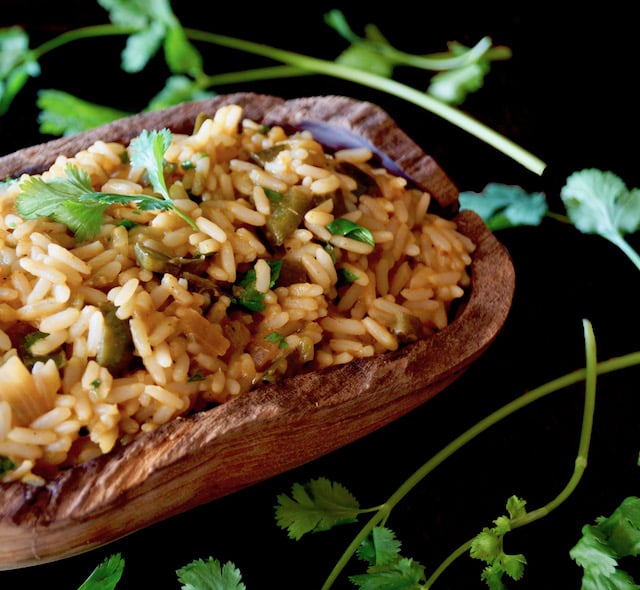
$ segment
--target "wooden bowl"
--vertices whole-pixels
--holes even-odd
[[[472,286],[449,325],[441,332],[393,352],[293,378],[257,389],[211,409],[173,421],[128,445],[64,473],[45,486],[36,489],[20,483],[4,484],[0,487],[0,570],[32,566],[79,554],[313,460],[362,437],[413,410],[451,384],[486,350],[502,327],[510,309],[514,287],[514,270],[509,254],[474,212],[458,212],[457,189],[436,162],[419,148],[377,105],[337,96],[311,97],[290,100],[243,92],[182,105],[159,112],[137,115],[87,132],[18,151],[0,159],[0,179],[45,170],[60,152],[71,156],[98,139],[127,142],[143,129],[168,127],[175,132],[191,132],[197,114],[204,111],[212,113],[224,104],[240,104],[249,118],[294,129],[308,129],[328,148],[369,145],[393,172],[401,172],[431,192],[443,215],[455,218],[460,230],[477,244],[471,267]]]

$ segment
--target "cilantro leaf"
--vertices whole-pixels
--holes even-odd
[[[337,218],[327,225],[327,228],[332,234],[344,236],[367,244],[373,247],[375,243],[373,236],[370,230],[347,219],[343,218]]]
[[[233,287],[232,302],[239,305],[243,306],[252,311],[264,311],[264,299],[265,293],[259,291],[255,288],[256,280],[256,273],[255,268],[250,268]],[[273,288],[277,281],[283,264],[282,260],[266,260],[271,269],[271,275],[269,288]]]
[[[160,23],[153,21],[143,29],[136,33],[129,36],[124,49],[121,54],[121,59],[122,69],[128,73],[137,73],[143,70],[151,59],[155,56],[162,45],[165,35],[165,27]]]
[[[170,146],[172,138],[171,132],[165,128],[160,130],[144,130],[135,138],[130,142],[131,154],[131,166],[145,168],[149,177],[149,180],[154,190],[167,200],[171,200],[170,199],[163,172],[163,160],[164,154]]]
[[[585,525],[582,530],[583,536],[570,551],[570,556],[584,571],[582,589],[587,590],[636,590],[640,588],[627,573],[618,568],[618,560],[631,555],[637,557],[640,553],[640,497],[627,497],[609,517],[599,517],[594,525]]]
[[[277,524],[282,528],[288,530],[289,537],[297,541],[305,534],[311,532],[325,531],[337,525],[355,522],[359,513],[359,503],[345,487],[338,483],[332,482],[325,478],[310,480],[306,485],[294,484],[292,488],[292,498],[283,493],[277,496],[278,504],[275,508]]]
[[[56,177],[46,180],[37,175],[27,177],[19,184],[21,192],[16,199],[16,207],[19,214],[28,219],[39,217],[51,217],[62,202],[70,200],[77,200],[82,194],[93,193],[93,189],[89,175],[85,170],[68,163],[65,166],[65,177]]]
[[[561,190],[560,196],[566,208],[568,217],[578,230],[587,234],[597,234],[619,247],[632,261],[640,269],[640,255],[626,242],[623,235],[637,231],[640,227],[640,189],[636,188],[629,190],[621,178],[612,172],[595,169],[584,169],[570,175]]]
[[[123,572],[125,563],[120,553],[118,553],[107,558],[98,566],[94,570],[81,586],[77,590],[113,590],[119,582]]]
[[[37,106],[41,109],[38,118],[41,133],[54,135],[69,136],[113,121],[131,114],[127,112],[85,101],[65,92],[49,89],[38,92]]]
[[[273,343],[278,343],[278,348],[285,349],[289,346],[283,334],[276,332],[271,332],[264,337],[267,342]]]
[[[131,2],[124,0],[99,0],[100,5],[107,10],[113,23],[136,28],[137,32],[129,36],[121,57],[123,70],[132,73],[141,72],[162,45],[164,50],[165,60],[173,74],[189,74],[196,78],[203,75],[201,54],[189,41],[179,21],[173,12],[169,0],[164,0]]]
[[[188,74],[197,79],[202,73],[202,57],[195,47],[190,43],[182,27],[176,19],[175,24],[167,29],[164,45],[165,56],[167,64],[173,74]]]
[[[432,77],[428,90],[429,94],[443,102],[456,105],[461,104],[469,93],[479,90],[483,85],[484,79],[489,72],[491,61],[511,58],[511,51],[505,47],[493,47],[491,39],[485,36],[473,47],[469,48],[459,43],[450,43],[447,52],[424,55],[408,54],[393,47],[374,24],[365,25],[365,36],[361,37],[353,33],[340,9],[333,9],[325,15],[325,22],[351,44],[335,61],[340,64],[373,73],[391,79],[395,66],[408,66],[439,72]]]
[[[20,26],[0,29],[0,115],[4,115],[7,111],[13,100],[31,77],[37,77],[40,73],[40,66],[29,50],[29,37]]]
[[[505,574],[514,580],[519,580],[523,576],[526,559],[523,554],[509,554],[504,551],[503,541],[505,536],[511,529],[511,521],[522,518],[526,515],[525,501],[512,495],[507,502],[507,510],[510,516],[500,516],[494,522],[495,527],[486,527],[471,541],[470,556],[488,563],[483,571],[481,577],[491,589],[505,588],[501,580]]]
[[[351,30],[341,10],[334,9],[325,14],[325,22],[352,44],[337,57],[337,63],[357,68],[390,78],[393,73],[395,62],[375,49],[376,45],[386,46],[393,51],[393,49],[383,37],[375,26],[369,24],[365,29],[365,38],[361,39]]]
[[[561,197],[566,207],[569,217],[577,228],[584,233],[596,233],[608,238],[636,231],[640,226],[640,189],[629,190],[621,178],[612,172],[595,169],[585,169],[570,175],[561,191]]]
[[[179,580],[182,584],[182,590],[246,590],[246,586],[241,580],[241,573],[232,562],[226,562],[222,567],[219,561],[209,557],[206,561],[201,559],[195,560],[176,571]]]
[[[175,75],[168,78],[163,89],[151,100],[147,106],[146,111],[152,111],[157,110],[185,102],[187,102],[209,98],[215,96],[215,93],[203,90],[199,82],[193,80],[187,76],[179,75]]]
[[[107,204],[94,201],[81,204],[79,200],[82,195],[94,194],[89,175],[86,171],[67,162],[65,169],[66,177],[50,179],[46,181],[40,176],[29,176],[20,183],[21,192],[16,198],[16,208],[19,214],[27,219],[42,217],[49,217],[56,221],[63,223],[73,231],[80,242],[95,236],[99,231]]]
[[[482,60],[456,69],[437,73],[431,79],[428,89],[428,93],[446,103],[454,105],[461,105],[466,99],[468,94],[475,92],[481,89],[484,83],[484,79],[491,69],[488,61]]]
[[[172,141],[172,135],[169,129],[164,128],[159,130],[143,130],[136,138],[132,139],[130,145],[132,166],[145,168],[154,191],[160,194],[162,198],[171,203],[171,208],[194,229],[198,229],[196,223],[186,214],[174,205],[167,189],[163,166],[163,158]]]
[[[108,203],[93,201],[86,202],[74,201],[63,201],[51,217],[56,221],[65,224],[75,235],[77,241],[82,242],[90,239],[96,236],[100,231],[102,224],[104,214],[109,205]]]
[[[172,14],[169,0],[159,0],[155,2],[141,1],[131,2],[127,0],[98,0],[99,4],[109,12],[109,17],[112,23],[134,28],[138,31],[128,37],[121,55],[121,65],[124,72],[135,73],[142,71],[151,59],[156,55],[164,40],[167,22]]]
[[[409,558],[401,558],[386,566],[376,568],[370,567],[366,574],[356,575],[349,576],[349,580],[359,588],[363,590],[410,590],[422,588],[421,583],[425,581],[424,568],[421,564]]]
[[[357,555],[361,560],[365,561],[374,566],[381,566],[390,564],[399,557],[401,544],[398,540],[393,531],[385,527],[376,526],[362,544],[357,551]]]
[[[109,12],[109,17],[112,23],[122,25],[129,26],[141,30],[147,27],[153,15],[154,11],[159,11],[167,2],[167,0],[160,0],[156,2],[151,2],[144,0],[138,0],[134,1],[126,0],[98,0],[98,4],[103,8]]]
[[[0,476],[6,473],[15,469],[16,467],[15,463],[9,458],[0,454]]]
[[[493,231],[524,225],[535,226],[540,224],[548,210],[544,193],[528,193],[520,187],[507,185],[499,183],[488,183],[482,193],[466,192],[461,192],[459,196],[460,208],[474,211],[481,216],[489,228]]]

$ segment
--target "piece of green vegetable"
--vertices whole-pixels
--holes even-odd
[[[286,238],[294,232],[299,226],[306,212],[312,207],[313,201],[313,197],[309,191],[299,186],[292,186],[284,193],[280,195],[280,198],[275,199],[270,196],[271,206],[271,212],[267,219],[265,230],[265,234],[268,241],[274,246],[281,246]]]
[[[139,266],[144,269],[156,273],[168,273],[178,277],[185,272],[195,275],[202,274],[206,270],[208,263],[207,257],[203,255],[195,257],[173,257],[165,254],[138,242],[134,243],[134,255]]]
[[[130,365],[133,359],[134,348],[132,336],[129,327],[128,321],[120,319],[117,315],[117,309],[112,303],[108,302],[99,306],[104,318],[104,326],[103,337],[96,357],[96,361],[111,372],[116,375],[127,369]]]

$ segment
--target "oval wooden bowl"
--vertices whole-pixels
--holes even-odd
[[[326,147],[369,145],[392,170],[403,173],[431,192],[442,213],[456,219],[461,231],[477,244],[471,268],[472,286],[448,327],[437,334],[395,352],[296,377],[249,392],[220,406],[171,422],[123,448],[68,471],[44,487],[35,489],[16,482],[0,486],[0,570],[37,565],[82,553],[207,502],[219,498],[313,460],[366,435],[416,408],[451,384],[486,350],[502,327],[510,309],[514,287],[514,269],[509,255],[477,215],[469,211],[457,212],[458,190],[435,161],[423,152],[378,106],[338,96],[308,97],[288,101],[274,96],[239,93],[182,105],[154,113],[137,115],[88,132],[18,151],[0,159],[0,179],[44,170],[60,152],[71,156],[98,139],[127,142],[143,129],[168,127],[175,132],[191,132],[196,115],[202,111],[212,113],[224,104],[242,104],[247,118],[296,129],[309,128]]]

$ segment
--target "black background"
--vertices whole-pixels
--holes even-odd
[[[639,272],[621,252],[600,237],[582,235],[570,226],[546,219],[541,227],[504,230],[498,236],[512,254],[517,276],[515,299],[507,324],[491,348],[458,382],[404,418],[324,458],[83,555],[55,563],[0,574],[1,588],[53,587],[74,590],[106,556],[120,551],[127,565],[118,588],[180,588],[174,571],[197,557],[235,562],[248,588],[318,589],[359,528],[342,528],[292,541],[275,524],[273,507],[278,493],[289,493],[293,483],[324,476],[342,483],[366,506],[382,503],[407,476],[464,430],[505,403],[547,381],[584,366],[583,318],[592,321],[601,360],[637,350]],[[511,60],[494,64],[483,89],[465,102],[464,110],[541,158],[549,167],[541,177],[431,113],[374,90],[322,76],[221,87],[219,93],[248,90],[290,97],[340,93],[379,104],[444,168],[461,190],[481,191],[488,182],[516,184],[531,192],[545,191],[551,208],[563,214],[558,195],[568,173],[590,166],[613,171],[631,187],[640,186],[637,35],[632,11],[605,2],[595,11],[542,6],[498,8],[399,2],[359,5],[316,2],[297,5],[269,1],[250,8],[243,3],[217,4],[175,3],[174,10],[186,26],[247,39],[332,60],[346,45],[323,21],[323,13],[339,6],[356,33],[367,23],[375,23],[394,46],[411,53],[442,51],[450,40],[472,45],[485,35],[514,51]],[[397,506],[388,523],[403,543],[402,553],[423,563],[428,574],[453,550],[505,512],[506,499],[514,494],[524,498],[530,511],[547,503],[563,489],[572,474],[581,424],[583,391],[580,385],[553,394],[493,427],[437,469]],[[518,582],[506,580],[508,588],[580,589],[581,571],[568,554],[580,537],[582,526],[612,512],[625,497],[638,494],[638,369],[600,377],[589,465],[575,493],[547,517],[508,535],[505,550],[526,555],[525,576]],[[133,112],[143,108],[167,77],[161,60],[155,60],[143,74],[129,75],[118,70],[123,38],[82,41],[43,57],[41,76],[30,83],[0,123],[0,154],[47,139],[38,133],[36,95],[38,88],[59,88],[89,100]],[[106,12],[93,2],[18,2],[3,0],[0,26],[23,25],[32,37],[32,47],[70,28],[107,22]],[[200,44],[208,74],[265,65],[256,57]],[[481,563],[465,556],[454,563],[433,588],[480,588]],[[397,78],[419,88],[427,88],[427,76],[399,68]],[[630,559],[621,564],[640,581],[640,567]],[[344,575],[334,588],[353,588]],[[356,562],[348,573],[361,572]]]

